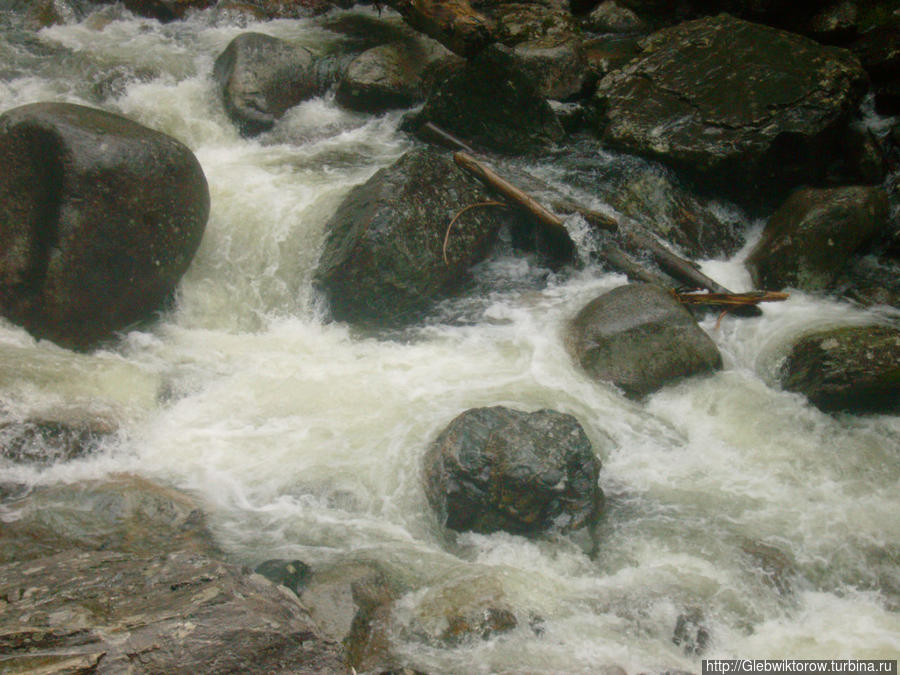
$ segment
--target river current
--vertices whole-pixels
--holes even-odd
[[[93,456],[50,466],[2,465],[7,479],[37,485],[131,472],[189,491],[207,507],[215,535],[231,559],[253,566],[268,558],[298,558],[316,566],[347,559],[376,562],[399,576],[410,590],[397,602],[395,648],[411,665],[430,673],[588,673],[613,664],[633,673],[679,668],[698,671],[700,658],[672,640],[679,622],[709,635],[704,658],[899,658],[900,641],[900,416],[826,415],[776,384],[776,371],[792,341],[810,328],[897,321],[895,310],[866,309],[797,292],[756,319],[710,317],[701,323],[724,355],[724,371],[668,387],[637,404],[576,369],[563,347],[564,323],[589,301],[626,280],[588,265],[583,270],[550,272],[526,257],[502,256],[481,268],[484,292],[446,306],[446,314],[398,336],[378,339],[327,321],[311,283],[328,219],[345,193],[414,145],[398,128],[402,112],[370,117],[340,109],[330,93],[293,108],[274,130],[254,140],[243,139],[225,115],[211,79],[213,60],[240,31],[257,30],[317,49],[341,41],[315,21],[238,22],[210,11],[165,26],[112,7],[79,21],[30,33],[4,20],[0,37],[0,111],[34,101],[67,101],[105,108],[176,137],[195,151],[210,184],[212,208],[204,240],[170,311],[111,347],[84,355],[34,340],[20,328],[0,321],[0,404],[8,418],[105,418],[120,431]],[[549,407],[577,416],[602,460],[601,485],[608,498],[596,555],[577,536],[531,540],[506,534],[447,536],[430,513],[421,484],[421,460],[428,442],[463,409],[498,404],[529,411]],[[519,627],[501,635],[447,646],[414,626],[428,626],[435,606],[468,593],[492,593],[519,618]],[[734,290],[750,289],[741,261],[747,247],[732,260],[705,262],[706,272]],[[750,246],[761,223],[744,222]]]

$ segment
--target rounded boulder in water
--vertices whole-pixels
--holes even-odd
[[[145,320],[164,306],[191,262],[202,238],[210,208],[208,183],[194,154],[178,140],[106,111],[65,103],[36,103],[9,110],[0,117],[0,312],[36,337],[49,339],[63,346],[82,350],[94,348],[124,328]]]
[[[468,410],[454,419],[432,444],[426,454],[424,469],[426,494],[431,505],[443,523],[452,530],[489,533],[501,530],[517,534],[534,535],[549,531],[570,531],[595,523],[602,507],[603,495],[598,484],[600,463],[581,425],[570,415],[550,410],[527,413],[499,406]]]

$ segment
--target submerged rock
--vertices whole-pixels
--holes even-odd
[[[825,411],[845,411],[859,413],[888,413],[900,410],[900,329],[886,326],[864,326],[860,327],[846,327],[820,331],[803,337],[793,345],[780,372],[781,384],[785,389],[806,395],[815,406]]]
[[[845,50],[826,47],[790,33],[722,15],[688,22],[655,33],[643,41],[644,53],[631,64],[606,76],[598,86],[597,99],[603,118],[603,139],[618,149],[655,157],[718,190],[757,209],[796,185],[820,180],[839,143],[842,128],[866,91],[867,77],[855,57]]]
[[[339,644],[324,638],[296,598],[242,567],[221,562],[205,555],[186,551],[143,557],[112,551],[74,553],[68,552],[50,557],[0,565],[0,597],[4,598],[4,610],[0,618],[0,669],[31,673],[38,668],[54,668],[52,672],[207,673],[253,673],[296,672],[328,674],[349,673]]]
[[[253,136],[271,128],[288,109],[318,93],[319,89],[312,52],[302,47],[296,47],[282,40],[263,34],[250,32],[242,34],[233,39],[214,64],[214,75],[227,112],[245,136]]]
[[[73,423],[55,420],[32,419],[22,422],[0,422],[0,456],[18,463],[50,464],[69,460],[89,454],[99,446],[103,439],[113,433],[113,427],[99,420]]]
[[[598,482],[600,464],[583,429],[573,416],[550,410],[527,413],[498,406],[468,410],[455,418],[430,446],[424,460],[425,489],[428,500],[442,524],[453,530],[487,533],[503,530],[516,534],[534,535],[549,531],[568,531],[591,525],[599,516],[603,498]]]
[[[10,320],[25,327],[32,335],[72,348],[89,349],[162,308],[190,264],[202,236],[209,211],[209,192],[202,169],[191,151],[175,139],[114,114],[68,103],[35,103],[8,111],[0,117],[0,310]]]
[[[747,258],[746,265],[757,288],[775,290],[790,286],[810,291],[821,291],[830,288],[853,254],[886,229],[888,218],[888,199],[884,189],[866,186],[827,189],[805,189],[795,192],[775,213],[769,220],[761,238]]]
[[[467,270],[485,257],[503,218],[503,210],[488,207],[472,209],[456,222],[447,240],[447,261],[444,260],[444,241],[448,226],[456,214],[465,206],[485,201],[487,195],[478,184],[457,168],[449,155],[427,148],[410,151],[393,165],[378,172],[370,179],[350,192],[327,225],[327,237],[315,276],[315,284],[326,296],[333,317],[338,320],[375,327],[402,327],[464,281]]]
[[[597,380],[609,382],[621,388],[628,396],[637,398],[651,393],[668,384],[689,376],[710,373],[722,367],[721,356],[715,344],[685,308],[664,289],[648,284],[629,284],[615,289],[595,299],[582,309],[570,324],[567,336],[567,345],[574,358],[587,373]]]
[[[135,476],[123,475],[110,480],[40,487],[7,506],[7,514],[15,519],[3,523],[0,535],[0,562],[20,561],[55,555],[67,551],[117,551],[142,556],[147,556],[178,549],[213,555],[218,551],[207,528],[205,515],[197,503],[186,495]]]

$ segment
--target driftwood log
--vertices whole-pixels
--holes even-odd
[[[617,239],[630,250],[649,254],[664,274],[647,268],[615,243],[607,242],[599,252],[600,257],[611,267],[627,275],[630,279],[670,287],[675,282],[708,292],[700,294],[675,294],[684,304],[718,306],[744,316],[756,316],[760,314],[757,303],[787,299],[787,294],[767,292],[734,293],[700,271],[694,263],[679,256],[660,242],[654,234],[632,219],[620,214],[612,215],[583,207],[564,195],[557,194],[552,203],[553,209],[570,214],[578,214],[594,227],[617,235]],[[445,146],[456,149],[454,160],[458,166],[496,192],[511,205],[525,212],[541,225],[569,236],[564,219],[547,208],[532,196],[501,175],[484,161],[476,158],[473,150],[466,144],[433,124],[427,123],[419,133]],[[550,186],[542,185],[545,190],[553,191]],[[531,182],[538,181],[529,176]]]

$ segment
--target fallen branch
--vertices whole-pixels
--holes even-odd
[[[767,291],[754,291],[742,293],[679,293],[673,290],[672,294],[680,303],[694,305],[709,305],[735,307],[740,307],[757,304],[763,302],[775,302],[784,301],[789,298],[789,294],[781,292]]]
[[[447,249],[451,230],[456,221],[466,212],[477,207],[494,206],[499,206],[504,207],[508,206],[507,203],[494,200],[489,200],[468,205],[456,213],[448,225],[443,242],[442,253],[445,264],[449,265],[449,262],[447,254]]]

